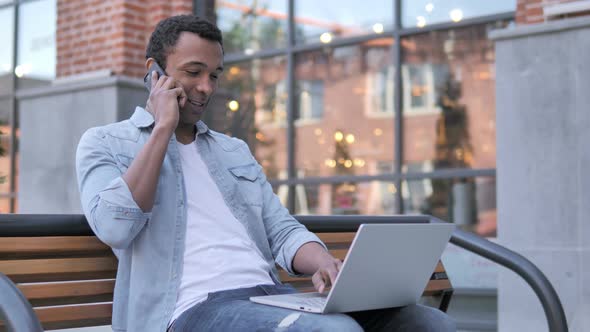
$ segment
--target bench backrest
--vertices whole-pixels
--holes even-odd
[[[40,236],[38,237],[0,237],[0,271],[8,276],[17,286],[30,302],[44,329],[55,329],[86,326],[107,325],[111,323],[112,301],[117,264],[117,260],[108,246],[104,244],[94,236]],[[434,296],[439,298],[441,309],[446,310],[452,289],[450,282],[446,276],[443,265],[439,262],[424,292],[424,296]],[[336,258],[344,259],[355,233],[317,233]],[[283,282],[291,284],[301,291],[314,291],[310,278],[293,278],[281,270],[280,275]]]

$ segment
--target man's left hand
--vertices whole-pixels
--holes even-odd
[[[316,290],[323,294],[327,287],[333,285],[339,272],[343,262],[339,259],[330,256],[322,263],[317,271],[313,274],[312,279],[313,284]]]

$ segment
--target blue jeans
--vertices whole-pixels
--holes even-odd
[[[249,301],[249,297],[255,296],[293,293],[297,291],[290,286],[282,285],[260,285],[260,286],[210,293],[207,299],[184,312],[169,328],[169,332],[207,331],[343,331],[455,331],[456,327],[453,319],[437,309],[419,305],[411,305],[403,307],[357,312],[345,314],[315,314],[259,304]]]

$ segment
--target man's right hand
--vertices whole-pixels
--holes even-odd
[[[180,82],[171,77],[162,75],[160,78],[155,70],[152,74],[150,95],[145,109],[154,116],[155,122],[155,127],[159,127],[164,129],[171,134],[177,127],[179,119],[179,110],[183,107],[187,100],[187,96]]]

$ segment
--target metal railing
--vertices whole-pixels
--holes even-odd
[[[524,279],[534,291],[542,304],[548,322],[549,332],[568,332],[567,322],[561,302],[555,290],[544,274],[529,260],[517,253],[474,234],[456,228],[451,238],[450,242],[464,249],[486,258],[512,270]],[[0,237],[19,236],[35,236],[94,235],[86,221],[84,215],[31,215],[5,214],[0,216]],[[445,222],[436,218],[424,215],[376,216],[351,215],[343,216],[332,215],[326,216],[300,215],[302,216],[293,216],[312,231],[317,232],[355,232],[362,223],[436,223]]]

